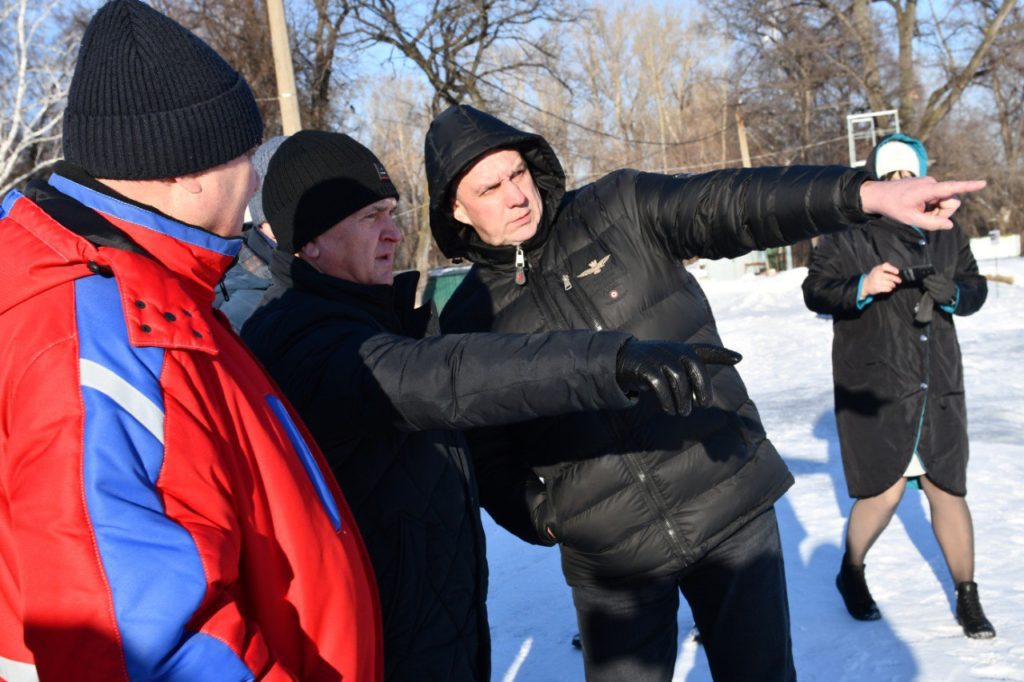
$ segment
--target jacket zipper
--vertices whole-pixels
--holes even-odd
[[[526,284],[526,264],[525,255],[523,250],[521,244],[517,244],[515,254],[515,282],[518,286],[522,286]]]
[[[545,319],[550,320],[552,325],[559,325],[554,328],[568,329],[572,328],[569,322],[557,307],[553,301],[549,300],[549,295],[543,284],[543,277],[535,285],[527,288],[536,304]]]
[[[684,563],[688,563],[689,555],[678,536],[674,525],[669,515],[667,505],[661,495],[648,480],[648,474],[646,468],[636,454],[631,453],[623,456],[628,467],[639,482],[643,491],[652,507],[660,516],[671,548]],[[619,430],[616,424],[610,422],[614,433],[619,436]]]
[[[649,479],[647,468],[636,454],[631,453],[622,456],[634,478],[639,484],[652,509],[660,518],[667,536],[669,545],[673,551],[685,564],[688,560],[689,555],[680,539],[669,514],[668,505]],[[560,277],[564,291],[577,312],[594,331],[602,331],[605,327],[596,311],[588,314],[586,298],[576,289],[569,273],[562,273]],[[623,431],[617,420],[613,418],[608,420],[607,424],[614,438],[620,442],[626,442]],[[538,288],[543,289],[543,281]]]

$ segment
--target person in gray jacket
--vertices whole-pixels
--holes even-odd
[[[265,218],[262,206],[262,187],[270,159],[287,136],[276,136],[261,144],[253,154],[252,163],[259,182],[259,187],[248,203],[248,212],[250,219],[244,226],[242,235],[243,243],[234,263],[216,289],[214,306],[226,315],[233,329],[238,332],[258,305],[271,283],[270,262],[276,243],[275,237],[269,223]]]

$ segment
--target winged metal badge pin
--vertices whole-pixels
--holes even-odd
[[[599,274],[610,259],[610,253],[599,260],[593,260],[588,263],[588,267],[581,273],[577,275],[577,278],[581,278]]]

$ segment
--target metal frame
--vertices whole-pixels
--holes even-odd
[[[870,148],[874,148],[878,141],[878,128],[875,120],[886,117],[892,117],[894,125],[890,128],[884,126],[880,129],[886,133],[895,132],[900,132],[900,124],[898,111],[894,109],[880,111],[876,111],[847,115],[847,125],[850,165],[854,167],[861,167],[865,165],[866,159],[858,159],[856,149],[858,140],[871,140]]]

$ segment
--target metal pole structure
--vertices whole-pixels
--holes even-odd
[[[886,110],[884,111],[874,111],[850,115],[846,116],[850,163],[851,167],[861,167],[865,165],[866,159],[858,159],[857,141],[870,140],[869,149],[873,149],[878,142],[876,120],[888,118],[892,121],[891,127],[883,127],[884,132],[900,132],[899,114],[897,110]]]
[[[267,0],[267,6],[271,38],[283,132],[286,136],[301,130],[301,125],[287,26],[284,13],[283,0]]]

